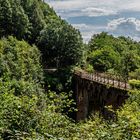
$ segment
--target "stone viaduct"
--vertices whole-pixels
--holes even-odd
[[[74,93],[76,100],[77,108],[78,110],[76,114],[76,119],[77,121],[82,120],[88,117],[91,113],[96,111],[97,110],[103,110],[105,106],[107,106],[112,105],[113,109],[116,109],[120,107],[125,101],[128,97],[129,97],[128,92],[130,88],[126,81],[120,80],[120,78],[119,78],[104,74],[95,72],[92,74],[90,74],[84,71],[75,71],[74,74],[73,81],[74,89]]]

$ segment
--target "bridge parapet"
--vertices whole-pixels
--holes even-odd
[[[123,79],[119,76],[115,76],[111,74],[101,73],[100,73],[96,71],[92,73],[89,73],[83,70],[75,70],[74,73],[75,75],[79,76],[83,79],[85,79],[96,82],[110,86],[112,86],[120,89],[129,90],[130,88],[130,84],[129,86],[128,81]]]

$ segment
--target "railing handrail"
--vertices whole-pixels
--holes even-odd
[[[125,89],[125,90],[130,88],[128,83],[127,81],[122,79],[119,75],[119,77],[115,75],[115,76],[110,74],[102,73],[95,71],[93,72],[95,73],[89,73],[83,70],[75,70],[74,73],[79,76],[83,79],[87,79],[93,81],[99,82],[100,83],[109,85],[115,87]]]

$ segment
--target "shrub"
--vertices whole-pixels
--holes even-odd
[[[140,80],[138,80],[132,79],[134,80],[129,80],[129,83],[133,90],[134,89],[140,89]]]
[[[86,70],[87,72],[92,73],[93,73],[94,69],[92,65],[88,64],[87,63]]]

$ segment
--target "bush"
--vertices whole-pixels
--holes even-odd
[[[89,55],[88,60],[91,65],[93,65],[94,69],[98,71],[105,72],[108,70],[113,68],[115,64],[116,66],[119,62],[119,58],[118,60],[119,55],[118,53],[114,51],[111,47],[105,46],[105,47],[99,50],[92,51]]]
[[[132,89],[140,89],[140,80],[138,80],[132,79],[134,80],[129,80],[129,83]]]
[[[4,94],[0,94],[0,101],[1,99],[0,106],[0,130],[1,138],[6,139],[15,139],[22,138],[26,139],[30,137],[30,138],[34,138],[37,139],[37,137],[42,137],[43,139],[52,138],[67,138],[71,137],[73,131],[75,131],[75,124],[66,116],[61,114],[61,106],[64,102],[62,100],[62,104],[59,98],[55,98],[55,100],[54,101],[44,95],[43,94],[42,99],[33,94],[32,97],[31,97],[24,95],[20,96],[16,96],[12,93],[15,91],[11,91]],[[51,95],[55,96],[57,96],[52,93],[50,92]],[[64,96],[63,94],[62,98],[59,96],[61,99],[65,97]],[[56,102],[58,105],[60,106],[56,106]]]
[[[140,69],[136,69],[135,71],[129,73],[129,76],[131,79],[135,79],[140,80]]]
[[[94,69],[92,65],[88,64],[86,66],[86,71],[90,73],[93,73]]]
[[[22,133],[28,136],[29,135],[34,131],[38,129],[39,125],[40,116],[41,112],[38,108],[37,101],[38,103],[38,99],[36,96],[32,96],[32,98],[27,97],[29,96],[24,96],[18,97],[13,94],[8,92],[9,93],[1,94],[0,97],[0,101],[1,99],[0,106],[0,121],[1,119],[0,127],[2,131],[2,137],[5,138],[9,138],[9,139],[16,136],[18,131],[19,132]]]
[[[69,138],[73,131],[75,131],[75,124],[66,116],[61,114],[65,110],[70,111],[72,110],[71,105],[73,102],[68,94],[63,93],[58,95],[55,93],[48,91],[47,96],[44,92],[42,87],[43,81],[43,75],[41,66],[39,61],[40,57],[40,54],[38,50],[35,46],[31,46],[24,41],[19,41],[13,37],[9,37],[8,39],[3,38],[0,42],[0,129],[1,139],[48,139],[61,138],[61,137],[65,138]]]
[[[40,60],[40,53],[38,49],[34,46],[30,46],[29,44],[24,41],[19,41],[11,36],[8,39],[4,38],[1,40],[0,41],[0,76],[6,78],[10,79],[9,80],[13,79],[20,80],[22,79],[26,81],[30,81],[34,80],[36,82],[42,82],[43,78],[42,67],[41,69]]]

